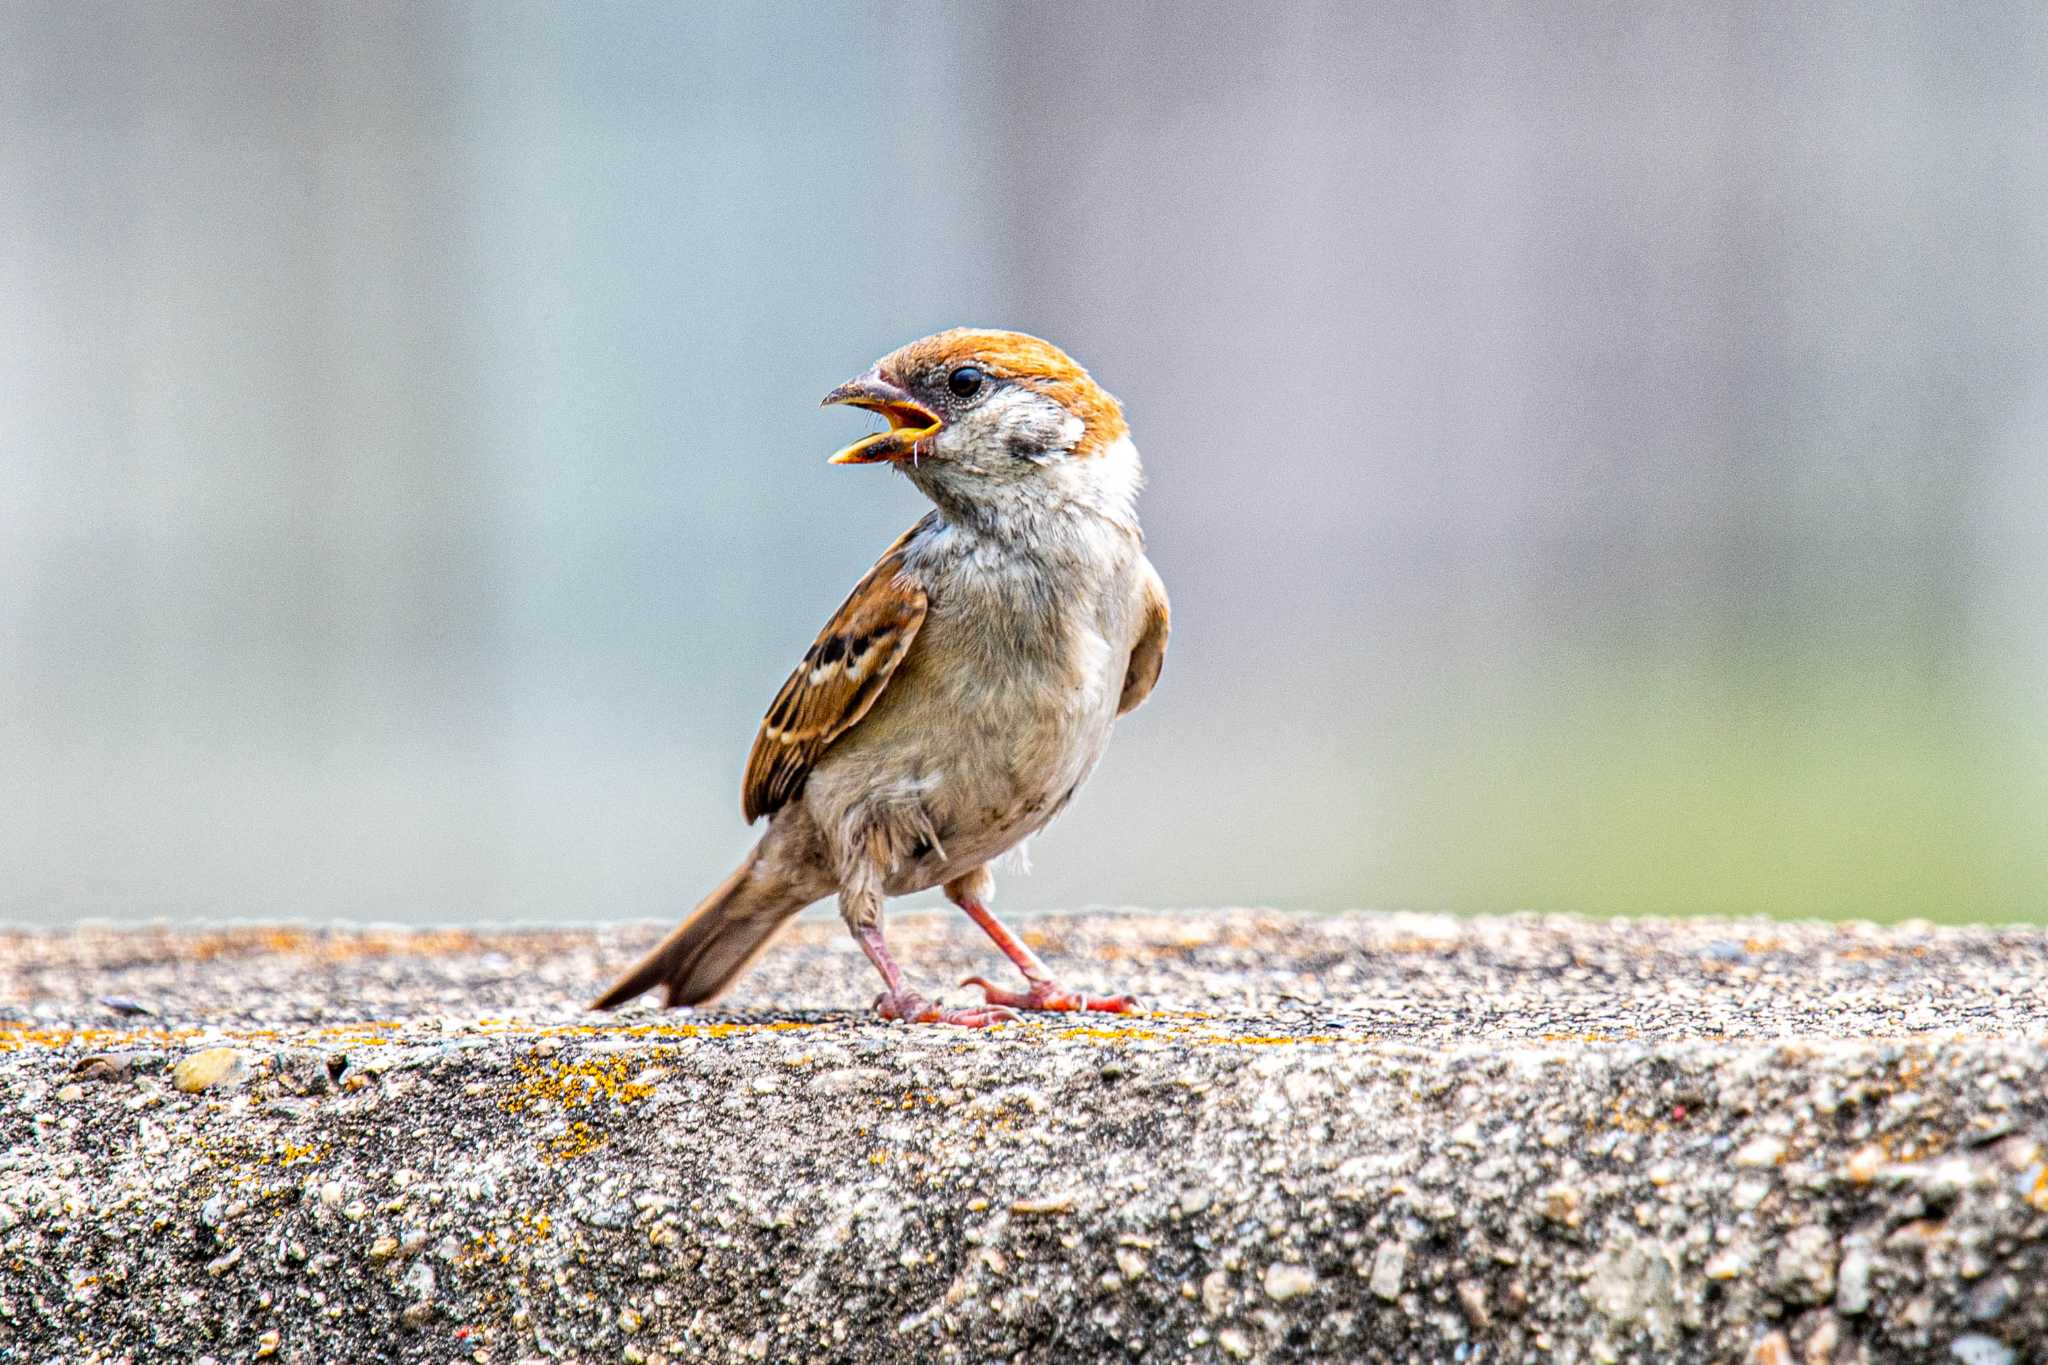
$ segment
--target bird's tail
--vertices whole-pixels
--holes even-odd
[[[685,921],[593,1003],[592,1008],[610,1010],[658,986],[665,986],[666,1006],[701,1004],[719,994],[742,973],[779,927],[814,898],[793,893],[785,881],[763,870],[758,847],[725,882],[708,895]]]

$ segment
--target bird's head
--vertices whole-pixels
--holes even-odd
[[[1028,334],[994,330],[952,329],[904,346],[824,397],[825,405],[844,404],[879,412],[889,426],[835,453],[833,464],[892,463],[912,479],[944,509],[984,517],[1006,511],[1081,506],[1128,521],[1139,480],[1138,462],[1119,403],[1058,347]]]

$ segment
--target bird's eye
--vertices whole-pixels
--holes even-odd
[[[962,365],[952,371],[947,380],[948,388],[953,395],[962,399],[970,398],[980,390],[984,381],[984,372],[974,365]]]

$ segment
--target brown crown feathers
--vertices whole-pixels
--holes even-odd
[[[975,364],[992,377],[1022,383],[1063,405],[1086,424],[1084,434],[1071,453],[1076,459],[1095,455],[1129,433],[1120,402],[1097,384],[1089,373],[1056,345],[1026,333],[958,327],[913,342],[884,357],[875,367],[885,378],[907,387],[965,364]]]

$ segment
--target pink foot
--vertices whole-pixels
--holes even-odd
[[[998,988],[981,976],[966,978],[961,984],[977,986],[983,990],[987,1005],[1033,1011],[1130,1013],[1138,1008],[1138,1002],[1131,995],[1089,996],[1076,993],[1049,979],[1032,980],[1026,992],[1014,992]]]
[[[983,1028],[1019,1019],[1017,1012],[995,1001],[979,1006],[943,1007],[912,992],[891,993],[886,991],[875,1000],[875,1008],[881,1019],[914,1023],[939,1023],[975,1028]]]

